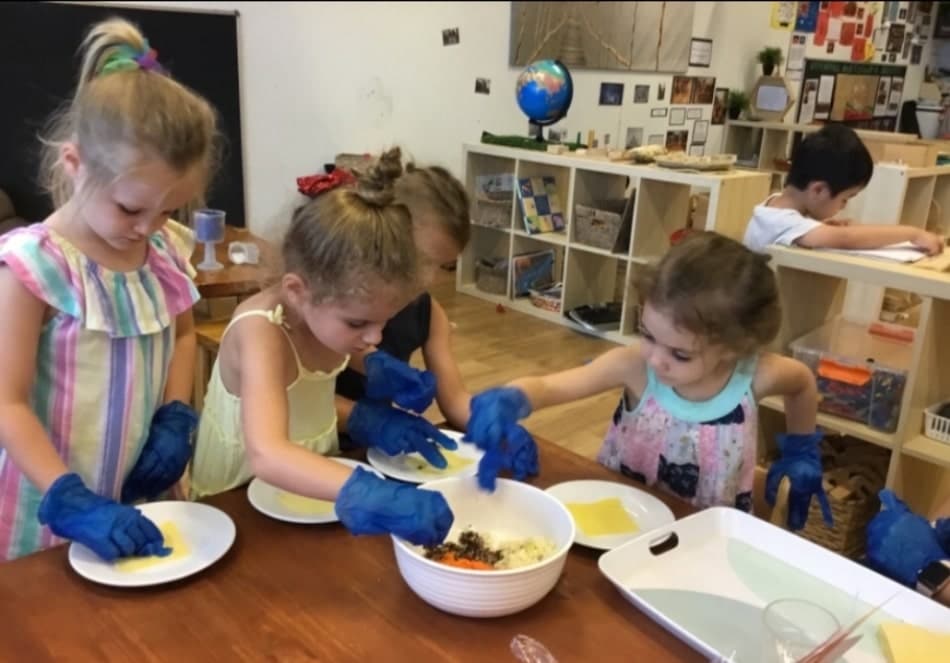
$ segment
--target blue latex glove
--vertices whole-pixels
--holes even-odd
[[[474,442],[480,449],[491,450],[498,449],[508,433],[516,424],[518,420],[527,417],[531,412],[531,405],[523,391],[513,387],[501,387],[487,390],[472,398],[470,406],[471,413],[464,440]]]
[[[443,542],[454,521],[454,516],[443,495],[436,491],[420,489],[416,486],[380,478],[358,466],[339,492],[335,505],[336,513],[345,527],[354,534],[373,534],[392,533],[417,545],[432,546]]]
[[[943,549],[950,558],[950,518],[941,518],[936,521],[935,526],[935,530],[939,541]]]
[[[164,539],[158,528],[134,507],[123,505],[94,493],[85,487],[80,477],[73,472],[58,478],[50,487],[41,502],[38,513],[40,523],[49,526],[53,533],[61,537],[76,541],[88,547],[107,562],[120,557],[136,555],[168,555],[172,550],[164,546]]]
[[[885,489],[879,493],[883,508],[867,526],[867,557],[871,567],[883,574],[909,587],[915,587],[919,571],[931,562],[947,558],[948,554],[942,548],[934,527],[923,517],[912,512],[891,490]]]
[[[438,468],[445,468],[448,464],[438,447],[455,450],[458,443],[440,431],[424,418],[395,408],[388,403],[362,399],[355,404],[347,421],[347,431],[352,441],[362,446],[376,446],[389,455],[417,452],[421,455],[432,465]]]
[[[521,425],[514,425],[509,429],[504,442],[497,447],[487,450],[480,461],[478,469],[478,480],[480,487],[490,492],[495,490],[497,477],[502,470],[510,470],[516,480],[523,480],[529,476],[537,475],[539,470],[538,453],[536,444],[530,434]]]
[[[198,415],[191,407],[179,401],[173,401],[160,407],[153,416],[147,440],[143,447],[138,460],[123,484],[121,498],[124,503],[129,503],[141,498],[153,499],[174,485],[182,476],[192,455],[191,437],[198,423]]]
[[[436,378],[429,370],[419,370],[381,350],[377,350],[364,358],[364,365],[367,379],[365,392],[367,397],[372,400],[394,402],[402,408],[419,413],[424,412],[432,402],[436,394]]]
[[[831,526],[833,522],[830,506],[822,484],[822,468],[819,447],[822,435],[819,431],[809,435],[786,434],[778,436],[778,445],[782,456],[769,467],[766,479],[766,499],[769,504],[774,506],[780,482],[787,475],[791,482],[788,503],[788,526],[792,531],[802,529],[806,522],[812,497],[817,496],[826,523]]]

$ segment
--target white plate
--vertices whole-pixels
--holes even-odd
[[[417,470],[417,463],[426,461],[420,454],[415,453],[390,456],[376,447],[368,448],[367,459],[371,465],[387,476],[403,481],[413,483],[423,483],[443,478],[473,476],[477,474],[478,464],[484,453],[472,443],[462,442],[463,433],[444,429],[440,431],[458,443],[458,448],[453,451],[456,455],[474,461],[461,468],[441,470],[429,465],[426,470]]]
[[[167,583],[181,579],[201,571],[217,561],[227,552],[235,540],[236,528],[231,518],[221,510],[203,503],[180,501],[165,501],[144,504],[136,507],[158,526],[170,521],[175,524],[189,548],[189,554],[182,558],[160,562],[148,568],[137,571],[120,571],[112,563],[105,561],[84,545],[74,542],[70,544],[68,555],[69,563],[78,574],[94,582],[107,585],[123,587],[140,587]]]
[[[339,520],[334,510],[323,514],[302,514],[288,508],[281,499],[281,495],[287,492],[263,481],[256,477],[250,483],[247,490],[247,496],[249,501],[256,510],[275,519],[287,522],[302,524],[322,524],[335,522]],[[365,463],[341,457],[333,457],[329,459],[354,468],[360,466],[382,478],[381,474]]]
[[[623,483],[598,480],[579,480],[565,482],[549,487],[546,491],[564,504],[592,502],[613,497],[619,498],[624,508],[639,526],[639,530],[629,534],[586,536],[578,525],[574,542],[582,545],[603,550],[611,550],[653,529],[671,524],[676,520],[672,512],[662,501],[648,493]]]

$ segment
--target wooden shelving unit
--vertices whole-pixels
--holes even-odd
[[[740,166],[768,173],[771,177],[771,190],[780,190],[784,184],[784,172],[776,166],[775,160],[789,158],[794,140],[823,127],[819,124],[804,124],[743,120],[728,120],[723,133],[722,152],[737,154]],[[856,130],[877,163],[901,162],[911,167],[920,168],[936,165],[938,153],[950,151],[950,141],[920,140],[915,135],[865,130]]]
[[[913,510],[927,515],[950,495],[950,445],[924,437],[924,408],[950,397],[950,274],[847,255],[809,250],[771,247],[769,251],[776,269],[783,310],[783,325],[774,350],[787,351],[789,343],[844,312],[845,291],[851,283],[893,287],[913,293],[922,298],[921,312],[912,347],[910,364],[896,431],[888,434],[859,423],[823,414],[819,415],[819,425],[892,450],[886,484],[905,498]],[[766,398],[762,404],[766,411],[782,411],[781,402]],[[773,432],[763,416],[763,440],[769,439]]]
[[[566,224],[564,232],[533,234],[526,233],[516,192],[512,197],[510,222],[501,228],[480,225],[477,208],[473,208],[472,239],[460,257],[457,272],[457,290],[618,343],[627,343],[635,336],[637,295],[630,279],[635,266],[658,258],[668,250],[670,234],[686,226],[691,210],[691,197],[695,194],[708,194],[707,217],[695,226],[710,229],[741,240],[753,207],[768,195],[770,178],[766,174],[737,170],[722,172],[698,173],[589,158],[481,144],[467,144],[462,147],[466,186],[474,200],[477,176],[510,173],[516,178],[547,175],[555,177]],[[527,297],[512,297],[510,270],[507,291],[504,295],[487,293],[476,286],[476,264],[483,258],[507,258],[509,266],[513,255],[547,247],[555,250],[555,278],[564,284],[558,314],[535,307]],[[599,200],[627,198],[635,191],[630,243],[617,252],[585,244],[577,239],[574,212],[576,204],[595,206]],[[564,314],[579,305],[615,301],[622,300],[624,312],[618,330],[592,333],[574,322]]]

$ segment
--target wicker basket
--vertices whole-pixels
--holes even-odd
[[[608,204],[614,209],[605,209],[597,207],[591,207],[579,204],[575,205],[574,223],[576,241],[593,247],[610,251],[614,250],[621,228],[625,200],[621,199]],[[601,207],[607,207],[608,203],[600,203]]]
[[[508,273],[507,260],[490,262],[481,261],[475,265],[476,287],[481,291],[492,294],[501,295],[507,295]]]
[[[823,484],[832,512],[833,526],[829,527],[825,522],[817,499],[812,499],[805,527],[797,533],[806,539],[851,559],[860,559],[866,550],[866,527],[879,511],[880,505],[877,493],[884,488],[888,456],[885,450],[871,447],[865,443],[843,438],[839,440],[826,440],[823,446],[823,460],[826,468],[832,466],[824,472]],[[790,484],[785,478],[780,485],[775,508],[772,515],[772,522],[784,528],[787,523],[787,501]]]
[[[500,200],[480,197],[475,200],[473,212],[473,222],[479,225],[497,228],[509,229],[511,225],[513,202],[510,195],[506,199]]]

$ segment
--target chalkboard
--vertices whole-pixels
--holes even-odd
[[[80,63],[77,52],[83,36],[93,23],[116,15],[136,23],[159,54],[159,60],[175,78],[204,96],[217,109],[225,146],[221,168],[209,192],[208,205],[226,210],[229,225],[245,226],[245,203],[242,154],[239,74],[236,13],[210,13],[48,3],[16,2],[0,4],[0,149],[0,188],[8,193],[19,216],[39,222],[52,211],[51,203],[39,186],[39,134],[53,111],[69,98],[74,88]]]

